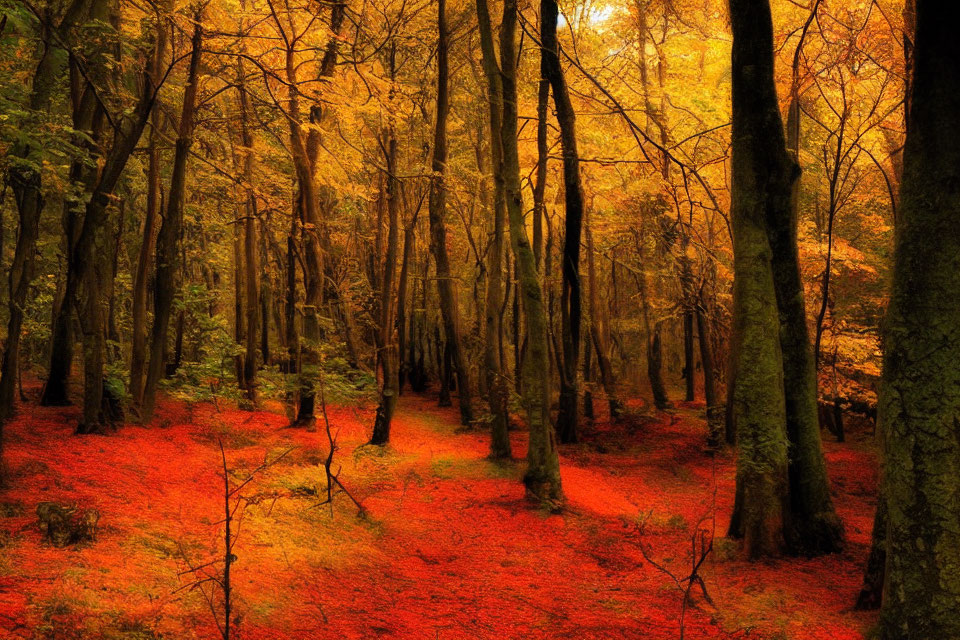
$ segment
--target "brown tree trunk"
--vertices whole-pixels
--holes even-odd
[[[590,336],[597,355],[597,362],[600,374],[600,380],[607,398],[609,408],[610,420],[616,422],[622,417],[624,407],[617,392],[616,381],[609,355],[610,343],[608,327],[604,312],[599,303],[598,279],[595,264],[595,250],[589,212],[587,212],[585,228],[589,295],[588,300],[591,321],[590,326]]]
[[[14,413],[15,388],[19,379],[19,350],[24,308],[33,274],[40,219],[44,204],[41,172],[19,163],[10,163],[7,179],[13,190],[18,216],[18,234],[15,244],[14,255],[8,275],[9,299],[8,331],[0,365],[0,424]],[[44,48],[33,74],[28,106],[32,113],[39,115],[46,112],[50,106],[51,93],[63,68],[65,58],[55,48],[50,25],[45,23],[41,25]],[[84,0],[74,0],[69,6],[56,30],[60,39],[70,40],[70,31],[81,18],[88,5]],[[10,154],[18,158],[31,159],[38,165],[39,157],[31,158],[42,150],[21,144],[15,144]],[[65,387],[58,400],[67,401]]]
[[[142,406],[144,374],[146,364],[147,342],[147,317],[148,285],[150,273],[150,266],[154,256],[156,241],[156,230],[158,214],[163,206],[163,196],[160,172],[161,157],[157,139],[161,125],[161,118],[159,110],[154,110],[152,114],[148,153],[147,186],[146,210],[142,227],[142,239],[138,254],[132,293],[131,325],[132,329],[129,390],[132,405],[137,411]],[[160,83],[162,77],[161,60],[158,55],[151,60],[150,74],[154,84]],[[167,29],[157,29],[158,47],[163,51],[166,47]]]
[[[729,0],[733,31],[732,68],[733,117],[732,210],[734,245],[734,316],[736,384],[732,402],[739,445],[735,507],[729,534],[744,539],[744,553],[752,558],[780,554],[785,548],[785,534],[790,518],[787,471],[786,413],[783,384],[783,365],[779,336],[780,326],[767,226],[770,209],[789,209],[792,185],[798,171],[786,151],[774,81],[773,30],[768,0]]]
[[[202,15],[198,10],[195,21],[187,80],[177,138],[166,213],[161,224],[157,245],[157,260],[154,297],[154,319],[151,335],[150,358],[145,381],[141,417],[147,423],[152,417],[155,405],[157,385],[164,370],[164,351],[167,341],[169,322],[176,293],[176,275],[181,259],[181,233],[185,200],[186,165],[193,140],[194,122],[203,36]]]
[[[438,292],[445,337],[456,372],[461,424],[470,425],[473,420],[471,377],[461,334],[459,307],[447,250],[444,218],[446,211],[446,191],[445,178],[447,158],[447,124],[449,109],[448,35],[445,12],[445,0],[438,0],[438,75],[437,108],[434,137],[429,203],[429,218],[431,237],[431,250],[435,260]]]
[[[503,97],[503,115],[501,133],[506,200],[512,247],[517,266],[518,290],[522,294],[528,345],[523,365],[523,398],[530,430],[527,458],[528,465],[524,478],[528,496],[541,504],[554,507],[563,502],[563,497],[555,435],[549,416],[549,380],[543,374],[548,368],[547,322],[535,258],[527,234],[523,219],[523,205],[520,177],[517,135],[518,124],[516,75],[517,59],[516,35],[517,25],[517,0],[504,0],[500,39]]]
[[[559,57],[559,44],[557,38],[558,7],[555,0],[541,0],[541,36],[542,72],[551,85],[560,131],[562,152],[565,202],[565,223],[562,262],[561,318],[562,354],[559,409],[557,420],[558,437],[562,443],[577,442],[578,405],[579,399],[577,378],[582,314],[581,305],[580,260],[581,232],[584,208],[576,136],[575,114],[569,95]]]
[[[510,459],[512,452],[508,433],[509,419],[507,405],[507,377],[502,357],[503,328],[502,324],[504,251],[503,244],[506,209],[503,168],[503,152],[501,138],[503,100],[500,70],[496,59],[489,10],[486,0],[476,0],[483,64],[487,85],[489,113],[491,166],[494,184],[492,232],[487,258],[487,283],[485,315],[485,343],[484,358],[491,418],[491,438],[490,457],[496,459]],[[535,219],[535,238],[539,224]]]
[[[892,288],[883,327],[884,362],[879,394],[879,429],[884,442],[883,484],[887,510],[885,575],[879,637],[883,640],[912,640],[960,637],[960,574],[957,555],[960,548],[960,475],[957,471],[960,449],[960,385],[960,270],[956,267],[960,252],[960,66],[960,41],[956,34],[953,3],[917,0],[912,79],[900,198],[900,218],[896,226]]]
[[[384,147],[386,159],[387,243],[380,286],[379,323],[377,345],[380,378],[379,401],[370,444],[383,445],[389,443],[391,423],[398,397],[398,379],[399,357],[396,339],[396,301],[395,296],[399,227],[400,184],[397,175],[398,144],[393,127],[388,127],[385,133]],[[396,73],[396,42],[391,42],[389,52],[389,68],[392,79]]]

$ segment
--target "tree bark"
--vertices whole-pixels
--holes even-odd
[[[768,0],[729,0],[733,35],[732,58],[732,217],[734,241],[734,331],[737,335],[735,359],[737,375],[732,401],[739,445],[736,504],[729,535],[744,538],[744,552],[752,558],[779,554],[785,547],[784,530],[790,514],[788,499],[786,417],[777,299],[771,263],[773,257],[767,230],[767,214],[770,209],[789,209],[792,184],[798,171],[786,152],[774,81],[773,28]]]
[[[881,640],[960,638],[960,475],[956,472],[960,453],[960,385],[960,267],[960,67],[960,41],[955,32],[952,7],[949,3],[917,0],[912,85],[900,201],[900,217],[896,229],[892,291],[883,329],[885,352],[879,396],[879,418],[885,445],[884,484],[887,507],[887,559],[880,627]]]
[[[399,211],[400,187],[397,175],[398,144],[393,127],[389,126],[385,132],[386,188],[387,212],[387,243],[380,286],[380,313],[377,344],[378,361],[381,374],[378,405],[370,444],[383,445],[389,443],[391,423],[398,397],[398,379],[399,357],[396,338],[396,309],[395,286],[399,233]],[[395,76],[396,62],[396,43],[391,41],[389,53],[389,66],[391,79]]]
[[[487,83],[489,113],[491,166],[494,183],[493,215],[490,244],[487,256],[487,287],[485,305],[485,334],[484,359],[491,418],[491,436],[490,457],[494,459],[508,459],[513,457],[508,433],[509,419],[507,407],[508,394],[506,373],[502,357],[503,328],[502,323],[504,250],[503,246],[506,211],[502,142],[500,136],[503,106],[502,83],[499,66],[496,59],[489,9],[486,0],[477,0],[476,7],[478,18],[483,67]]]
[[[258,215],[257,204],[252,182],[254,178],[253,137],[248,122],[249,100],[245,84],[242,79],[244,74],[242,62],[238,57],[237,61],[239,82],[237,87],[240,110],[241,141],[244,147],[243,172],[245,184],[245,200],[243,225],[244,303],[246,337],[242,376],[247,401],[251,409],[257,404],[257,385],[256,381],[258,336],[260,317],[259,309],[257,231],[256,227]],[[267,322],[265,316],[261,322]]]
[[[557,430],[561,443],[577,442],[577,432],[579,395],[577,378],[582,314],[581,303],[580,259],[581,233],[584,209],[576,135],[575,115],[560,62],[557,29],[559,10],[555,0],[541,0],[541,38],[542,70],[551,87],[559,126],[562,150],[565,203],[565,227],[562,265],[561,320],[562,361],[560,381],[560,394]]]
[[[517,138],[518,121],[516,75],[517,52],[516,48],[517,8],[516,0],[504,0],[500,42],[504,110],[500,135],[503,149],[505,193],[511,240],[519,277],[518,290],[522,296],[528,346],[523,364],[523,398],[529,425],[528,466],[524,478],[528,496],[538,503],[556,507],[562,503],[563,497],[555,435],[549,419],[549,381],[544,374],[548,369],[547,323],[535,259],[524,224]]]
[[[813,555],[838,551],[843,547],[843,526],[834,510],[821,445],[817,398],[816,359],[810,345],[802,279],[800,269],[797,230],[799,215],[799,104],[792,99],[787,123],[785,144],[790,167],[784,165],[780,171],[793,171],[794,176],[790,183],[790,197],[787,207],[773,206],[767,209],[767,226],[772,258],[772,268],[780,320],[779,332],[783,364],[783,388],[785,399],[787,436],[790,449],[788,475],[791,516],[790,528],[786,530],[787,542],[792,551]],[[822,315],[818,319],[818,345]],[[829,280],[829,256],[826,276]]]
[[[587,251],[587,261],[589,296],[588,301],[591,320],[590,327],[590,334],[597,357],[597,361],[601,380],[608,403],[610,419],[615,422],[621,418],[624,411],[624,406],[618,395],[615,377],[609,356],[610,344],[609,332],[604,312],[599,304],[598,287],[598,281],[595,264],[595,250],[589,212],[586,217],[585,232]]]
[[[445,12],[445,0],[438,0],[438,53],[437,108],[435,124],[429,203],[429,218],[431,237],[431,251],[435,259],[438,295],[445,336],[457,377],[457,387],[461,424],[470,425],[473,420],[471,377],[460,329],[459,307],[447,250],[444,218],[446,211],[446,191],[445,178],[447,158],[447,123],[449,111],[449,97],[448,36]]]
[[[149,295],[148,288],[151,261],[154,255],[156,244],[156,230],[158,213],[163,208],[163,197],[160,170],[161,159],[157,141],[161,124],[160,110],[153,110],[152,114],[148,153],[147,186],[147,199],[142,234],[142,239],[138,254],[132,293],[131,325],[132,329],[129,390],[132,406],[138,410],[142,405],[144,375],[147,347],[147,303]],[[151,60],[150,74],[156,86],[162,79],[161,59],[158,55]],[[158,47],[161,51],[166,49],[167,29],[157,28]]]
[[[191,45],[191,53],[176,144],[166,213],[161,224],[157,244],[157,258],[154,297],[154,318],[151,333],[150,357],[145,380],[141,418],[146,423],[152,418],[155,405],[157,385],[164,371],[164,352],[167,342],[168,328],[177,287],[176,282],[177,272],[181,259],[181,233],[185,200],[186,165],[193,140],[194,122],[203,36],[202,13],[197,11]]]
[[[12,155],[30,163],[11,163],[8,172],[8,181],[12,187],[18,214],[18,233],[8,279],[9,290],[7,338],[0,363],[0,424],[14,414],[15,392],[19,375],[19,350],[24,310],[33,274],[40,220],[44,205],[42,190],[42,177],[39,169],[40,151],[18,143],[12,150]],[[50,25],[41,24],[44,49],[35,69],[28,102],[28,106],[32,114],[39,115],[46,112],[50,106],[51,92],[59,75],[63,70],[63,56],[58,55],[53,46]],[[62,38],[66,37],[88,5],[85,0],[75,0],[68,8],[56,29]]]

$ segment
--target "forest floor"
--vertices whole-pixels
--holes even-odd
[[[704,452],[703,405],[681,405],[672,412],[614,427],[601,421],[584,425],[584,443],[562,447],[562,473],[568,508],[558,515],[536,510],[524,500],[521,462],[500,465],[487,461],[488,434],[459,429],[454,410],[437,408],[434,397],[402,396],[388,448],[363,447],[374,418],[369,408],[329,407],[329,417],[339,443],[334,465],[345,487],[364,504],[363,518],[346,495],[336,494],[333,511],[318,504],[325,491],[326,434],[286,428],[285,416],[164,400],[149,427],[127,424],[109,436],[73,436],[78,409],[26,406],[6,428],[6,459],[13,481],[0,495],[0,638],[183,640],[219,637],[205,594],[213,582],[189,589],[196,577],[188,570],[222,555],[223,479],[219,442],[223,443],[232,481],[237,484],[264,461],[293,449],[247,484],[231,579],[234,594],[234,637],[241,640],[393,638],[435,640],[537,638],[616,639],[679,639],[683,595],[664,568],[683,580],[693,563],[692,539],[698,529],[715,536],[713,551],[700,568],[712,606],[697,586],[682,620],[686,638],[845,640],[864,638],[876,616],[850,610],[859,588],[870,535],[876,485],[876,458],[870,433],[852,433],[846,444],[824,443],[837,506],[849,541],[845,553],[817,559],[790,558],[753,564],[737,558],[736,546],[724,538],[734,490],[734,459],[729,451],[713,459]],[[43,542],[35,510],[40,501],[71,503],[100,512],[97,541],[77,547],[57,548]],[[525,432],[512,432],[515,457],[525,454]]]

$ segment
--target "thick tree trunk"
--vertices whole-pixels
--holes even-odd
[[[786,147],[798,175],[791,185],[789,207],[769,207],[767,217],[768,234],[772,255],[772,267],[780,319],[780,339],[784,372],[783,381],[785,398],[787,435],[790,448],[788,477],[792,526],[786,531],[788,544],[793,551],[813,555],[838,551],[843,545],[843,525],[834,511],[821,445],[817,398],[816,358],[809,339],[802,278],[800,271],[797,231],[799,212],[799,168],[797,164],[799,141],[799,106],[788,112]],[[818,319],[818,337],[822,319],[821,315]],[[829,256],[826,276],[829,280]]]
[[[878,499],[873,525],[870,552],[868,557],[864,574],[864,582],[858,595],[855,606],[856,610],[873,610],[881,608],[887,551],[886,547],[887,537],[887,511],[886,500],[881,487],[881,494]]]
[[[768,0],[729,0],[733,33],[732,64],[733,127],[732,138],[732,217],[734,241],[734,331],[737,335],[735,359],[737,375],[732,401],[739,446],[737,473],[737,500],[729,534],[744,539],[744,552],[751,558],[778,554],[785,549],[784,530],[790,515],[788,499],[786,417],[777,300],[771,263],[773,257],[767,230],[767,214],[772,209],[789,209],[791,188],[797,171],[785,148],[773,74],[773,29]]]
[[[150,116],[157,89],[147,66],[142,75],[141,91],[135,108],[113,129],[113,140],[108,152],[103,158],[99,176],[86,204],[82,225],[73,247],[68,270],[64,304],[75,304],[79,312],[84,344],[84,403],[83,418],[77,429],[78,433],[97,432],[103,430],[103,336],[100,294],[95,272],[97,241],[103,230],[114,190]],[[158,40],[153,52],[154,59],[163,57],[162,41]],[[84,297],[78,299],[82,284]]]
[[[11,171],[10,180],[13,186],[19,217],[18,234],[14,256],[8,276],[10,296],[7,335],[0,366],[0,430],[3,422],[13,416],[18,375],[19,348],[23,317],[33,273],[40,218],[43,207],[40,173],[36,170]]]
[[[151,334],[150,357],[144,387],[141,417],[144,422],[149,422],[154,412],[157,385],[164,371],[164,352],[166,347],[169,324],[176,292],[176,276],[181,259],[181,233],[185,200],[186,165],[193,140],[194,120],[203,34],[202,17],[199,11],[195,19],[190,60],[176,144],[166,213],[161,224],[157,244],[157,259],[154,294],[154,318]]]
[[[551,86],[560,132],[562,150],[565,203],[565,222],[562,266],[561,315],[562,361],[561,365],[559,410],[557,418],[557,431],[561,442],[572,443],[577,441],[578,406],[579,398],[577,378],[582,314],[581,305],[580,258],[581,232],[584,208],[576,137],[575,114],[571,103],[559,57],[559,44],[557,38],[558,6],[555,0],[541,0],[542,71]]]
[[[518,289],[522,294],[528,345],[523,365],[523,397],[530,432],[527,457],[528,465],[524,480],[530,498],[542,504],[557,506],[562,503],[563,497],[555,435],[549,419],[549,380],[543,375],[548,369],[547,323],[534,254],[524,224],[517,138],[518,127],[516,73],[517,52],[516,48],[517,8],[516,0],[504,0],[500,45],[504,111],[500,135],[503,148],[505,192],[512,247],[519,277]]]
[[[960,638],[960,474],[956,471],[960,453],[960,331],[960,140],[960,42],[955,33],[954,9],[949,3],[917,0],[913,76],[896,238],[892,292],[884,324],[884,368],[879,395],[879,418],[885,445],[884,483],[887,507],[887,559],[880,627],[881,640]]]
[[[64,199],[63,207],[64,249],[66,256],[66,274],[63,296],[54,307],[48,375],[41,397],[41,406],[63,406],[71,404],[68,387],[74,356],[74,328],[77,294],[82,277],[77,270],[83,248],[78,245],[79,236],[84,231],[85,218],[81,212],[83,208],[82,199],[74,193]],[[74,135],[77,147],[84,148],[94,157],[100,152],[92,141],[100,139],[103,111],[97,102],[93,89],[89,86],[82,88],[73,84],[70,95],[75,101],[72,117],[74,130],[85,132],[86,136]],[[97,172],[82,159],[74,159],[69,173],[70,181],[80,187],[82,193],[93,192],[97,185]]]
[[[799,176],[799,152],[800,116],[798,88],[799,60],[805,35],[816,14],[815,6],[802,30],[794,58],[791,98],[787,116],[785,144],[791,160],[797,168],[797,178],[792,181],[790,207],[770,207],[767,218],[768,235],[772,253],[772,266],[780,318],[780,340],[783,361],[787,435],[790,447],[789,480],[791,527],[786,531],[787,541],[793,551],[809,554],[829,553],[840,549],[843,541],[842,525],[834,510],[821,448],[817,401],[816,365],[822,314],[818,316],[816,347],[811,352],[802,279],[800,272],[797,234],[800,181]],[[824,296],[829,278],[829,251],[824,287]],[[831,182],[831,204],[834,199]]]

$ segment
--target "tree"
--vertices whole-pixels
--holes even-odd
[[[559,56],[559,43],[557,39],[557,23],[559,19],[559,9],[555,0],[541,0],[541,38],[542,72],[550,84],[559,125],[562,149],[565,208],[564,242],[561,265],[562,277],[561,304],[562,363],[560,381],[560,397],[557,421],[557,431],[561,442],[572,443],[577,441],[577,431],[579,395],[577,378],[582,314],[581,304],[580,251],[584,203],[580,174],[576,134],[575,113],[571,102]]]
[[[884,367],[878,408],[884,436],[884,488],[887,504],[887,567],[879,635],[885,640],[960,637],[960,578],[956,551],[960,546],[960,481],[955,466],[960,453],[960,369],[956,366],[960,355],[960,268],[960,88],[960,45],[951,22],[952,8],[945,2],[919,0],[916,4],[916,36],[914,41],[912,87],[905,148],[891,297],[884,326]]]
[[[379,279],[379,323],[376,339],[378,367],[380,371],[379,390],[379,400],[370,444],[384,445],[389,442],[391,424],[399,393],[399,382],[398,373],[400,356],[396,339],[396,299],[395,295],[399,226],[400,187],[397,172],[398,144],[392,117],[384,128],[381,144],[386,163],[385,171],[387,218],[387,242],[381,277]],[[390,42],[388,54],[390,78],[394,80],[396,72],[396,42]]]
[[[520,181],[517,130],[518,126],[516,64],[517,52],[516,48],[517,10],[516,0],[504,0],[501,26],[500,53],[503,94],[503,116],[500,134],[503,150],[505,191],[512,247],[518,274],[517,294],[523,301],[522,305],[527,332],[527,352],[523,364],[523,397],[530,432],[527,457],[528,467],[523,478],[529,497],[538,502],[551,505],[561,504],[563,497],[555,435],[549,416],[549,381],[543,373],[549,370],[546,317],[534,254],[523,222],[523,202]]]
[[[449,39],[445,11],[445,0],[438,0],[438,47],[437,104],[433,144],[432,171],[428,210],[431,236],[430,247],[436,264],[437,286],[446,344],[456,371],[461,423],[465,425],[471,424],[473,420],[471,389],[471,376],[461,336],[459,311],[454,283],[450,268],[446,239],[447,233],[444,220],[446,209],[446,192],[445,177],[447,158],[447,122],[449,114]]]
[[[13,190],[18,213],[18,232],[13,260],[8,276],[10,294],[7,339],[4,345],[0,367],[0,423],[13,416],[15,384],[18,378],[19,350],[24,310],[27,301],[28,289],[33,275],[40,218],[45,204],[40,166],[43,151],[42,146],[21,140],[11,151],[16,161],[10,165],[8,180]],[[68,6],[58,25],[42,20],[40,26],[43,48],[34,72],[27,105],[34,118],[42,117],[49,110],[53,91],[64,66],[64,58],[60,49],[75,36],[72,31],[88,7],[84,0],[74,0]]]
[[[734,318],[736,383],[732,403],[739,446],[735,511],[730,524],[730,534],[744,539],[744,552],[751,557],[778,554],[785,548],[784,531],[790,516],[788,501],[786,411],[783,389],[783,364],[779,336],[780,326],[772,263],[773,253],[767,231],[769,210],[789,211],[792,185],[799,171],[786,152],[773,74],[773,28],[768,0],[730,0],[730,14],[733,33],[732,58],[732,183],[731,192],[734,247]]]
[[[503,105],[501,72],[496,59],[489,9],[486,0],[477,0],[476,7],[478,18],[483,69],[487,87],[491,166],[494,184],[492,234],[487,259],[487,285],[485,311],[485,333],[484,360],[491,417],[491,458],[510,458],[512,454],[508,431],[507,391],[507,377],[502,355],[503,328],[502,324],[503,288],[503,264],[504,260],[503,241],[506,210],[502,144],[500,136]]]
[[[786,138],[780,137],[792,152],[788,160],[780,169],[782,174],[794,173],[789,179],[790,193],[789,206],[768,206],[766,222],[772,258],[772,268],[780,321],[780,344],[783,361],[783,389],[786,413],[786,431],[790,449],[788,476],[791,516],[787,542],[792,549],[812,553],[827,553],[840,550],[843,539],[842,525],[834,510],[821,446],[815,356],[810,344],[797,241],[799,173],[798,155],[799,123],[792,120],[799,118],[798,97],[792,92]],[[798,60],[802,37],[794,59]],[[803,34],[811,23],[809,19],[805,24]],[[810,18],[815,16],[816,4]]]
[[[193,139],[203,35],[203,8],[198,8],[194,16],[194,28],[191,43],[191,51],[176,145],[170,187],[168,192],[167,209],[160,227],[157,245],[156,268],[156,280],[154,292],[154,320],[151,333],[150,359],[146,374],[141,411],[141,418],[145,423],[151,419],[154,411],[157,385],[162,374],[167,341],[168,330],[176,289],[176,274],[179,266],[181,253],[180,247],[185,197],[186,167]]]

